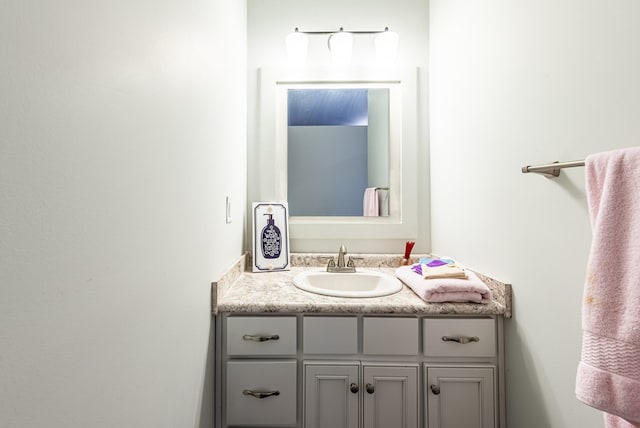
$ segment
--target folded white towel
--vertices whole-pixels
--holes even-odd
[[[467,279],[468,276],[465,270],[454,263],[449,264],[435,267],[430,267],[425,264],[421,264],[422,277],[425,279],[435,279],[452,278]]]
[[[413,271],[410,266],[401,266],[396,271],[396,276],[409,287],[421,298],[427,302],[433,303],[450,302],[460,302],[489,303],[492,297],[491,292],[487,285],[472,272],[467,270],[468,279],[449,278],[443,279],[425,279],[419,274]]]

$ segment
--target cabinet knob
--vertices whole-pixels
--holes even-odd
[[[273,391],[254,391],[246,389],[242,391],[243,395],[251,396],[257,398],[262,399],[273,396],[279,396],[281,392],[277,390]]]
[[[279,340],[279,336],[277,334],[275,335],[252,335],[246,334],[242,336],[243,341],[244,340],[249,341],[262,342],[275,340]]]
[[[449,341],[456,342],[462,344],[467,344],[473,342],[479,342],[480,338],[476,336],[470,337],[463,337],[465,336],[455,337],[443,336],[441,340],[446,342]]]
[[[375,392],[375,389],[373,385],[369,383],[368,382],[365,386],[367,393],[372,394]]]
[[[351,383],[350,386],[350,391],[355,394],[359,392],[359,386],[355,383]]]
[[[430,389],[434,395],[439,395],[440,393],[440,387],[437,385],[432,385],[434,384],[430,385]]]

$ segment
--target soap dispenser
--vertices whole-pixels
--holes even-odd
[[[276,259],[280,256],[282,248],[281,234],[280,229],[276,226],[273,218],[273,214],[267,213],[268,218],[266,226],[262,230],[261,236],[262,246],[261,246],[264,259]]]

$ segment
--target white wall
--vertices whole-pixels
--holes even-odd
[[[213,419],[210,284],[241,254],[246,175],[245,5],[243,1],[151,0],[109,2],[64,0],[53,2],[10,0],[0,3],[0,275],[0,424],[3,428],[56,427],[210,427]],[[235,200],[233,224],[225,224],[225,195]]]
[[[258,85],[258,67],[270,68],[287,66],[285,37],[297,27],[304,31],[321,31],[336,30],[342,27],[347,30],[382,30],[387,26],[398,33],[400,38],[396,65],[401,68],[420,68],[418,87],[419,125],[417,132],[418,148],[417,168],[426,172],[428,163],[428,97],[428,61],[428,3],[423,0],[400,0],[393,2],[382,0],[328,0],[320,2],[313,0],[248,0],[248,91],[249,95],[248,136],[248,189],[249,203],[275,197],[275,187],[272,195],[265,194],[264,183],[276,176],[265,168],[261,168],[260,145],[266,143],[260,141],[260,91]],[[290,234],[292,252],[337,251],[342,242],[353,252],[400,252],[404,250],[405,238],[417,240],[415,251],[428,251],[430,242],[428,214],[429,210],[429,183],[427,173],[419,177],[418,186],[422,193],[417,203],[419,218],[418,230],[413,236],[373,239],[297,239],[294,232]],[[328,36],[309,36],[308,66],[324,69],[330,67],[330,55],[326,45]],[[354,57],[352,64],[359,66],[372,64],[374,58],[373,37],[355,36],[354,41]],[[250,231],[246,236],[251,240]]]
[[[594,428],[603,426],[601,414],[574,399],[575,372],[580,354],[581,338],[580,316],[583,281],[591,235],[586,204],[583,167],[564,171],[557,181],[519,172],[523,165],[581,159],[591,153],[636,145],[640,142],[640,83],[640,58],[638,51],[640,3],[633,0],[609,1],[601,0],[577,1],[430,0],[432,240],[433,251],[454,256],[470,266],[513,284],[515,296],[514,318],[507,322],[507,416],[509,428],[579,427]]]

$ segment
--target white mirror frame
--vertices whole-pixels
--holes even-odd
[[[259,196],[261,200],[287,201],[287,92],[289,88],[321,87],[331,88],[352,86],[390,88],[390,215],[386,217],[338,217],[292,216],[289,220],[290,236],[291,240],[310,239],[406,239],[417,236],[418,189],[417,158],[417,68],[405,71],[367,72],[360,71],[343,72],[338,75],[329,71],[306,71],[302,74],[286,70],[260,69],[260,112],[259,169]]]

